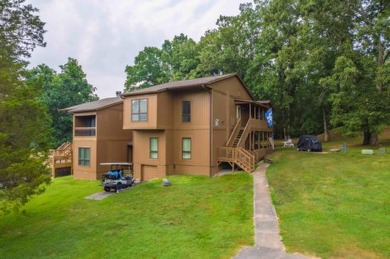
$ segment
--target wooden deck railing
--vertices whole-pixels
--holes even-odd
[[[57,176],[56,169],[66,168],[69,167],[71,172],[72,170],[72,143],[67,142],[63,144],[58,148],[54,150],[51,150],[48,162],[50,165],[51,169],[51,173],[53,177]]]
[[[218,157],[218,163],[225,162],[231,163],[236,164],[243,169],[248,172],[252,172],[254,170],[255,162],[255,156],[248,151],[243,148],[239,147],[238,148],[228,147],[217,147]]]

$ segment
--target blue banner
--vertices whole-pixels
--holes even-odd
[[[265,116],[267,121],[268,127],[272,128],[273,124],[272,113],[272,108],[269,109],[269,110],[265,112]]]

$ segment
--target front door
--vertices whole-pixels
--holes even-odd
[[[241,106],[240,105],[236,105],[236,120],[239,120],[241,117]]]
[[[128,145],[127,148],[127,162],[132,163],[133,161],[133,147],[132,145]]]

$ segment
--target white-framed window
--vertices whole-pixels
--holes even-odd
[[[132,122],[133,121],[147,121],[148,119],[148,106],[147,99],[135,99],[137,100],[132,100],[131,115]]]
[[[158,138],[154,137],[151,137],[150,140],[150,156],[148,156],[152,159],[157,159],[158,157]]]
[[[191,138],[182,138],[182,159],[186,159],[187,160],[191,159],[191,149],[192,143]]]
[[[79,147],[81,148],[78,149],[78,165],[83,166],[90,166],[90,148]]]

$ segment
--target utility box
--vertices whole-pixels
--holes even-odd
[[[374,151],[371,149],[363,149],[362,152],[363,155],[373,155]]]

